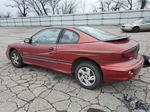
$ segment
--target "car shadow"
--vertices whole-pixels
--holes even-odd
[[[150,32],[150,30],[145,30],[143,31],[136,32],[128,31],[120,31],[123,33],[141,33],[146,32]]]
[[[75,79],[75,77],[71,75],[67,75],[63,73],[61,73],[56,71],[41,67],[37,66],[28,65],[24,67],[25,71],[30,71],[31,73],[33,72],[34,74],[34,71],[38,72],[38,77],[40,74],[43,78],[43,76],[47,78],[48,79],[50,78],[49,82],[50,81],[55,81],[59,83],[64,82],[64,83],[66,82],[70,82],[68,83],[70,87],[71,86],[73,86],[70,84],[75,84],[75,87],[78,87],[75,89],[82,89],[80,88],[85,89],[81,87]],[[130,82],[132,81],[121,81],[123,82],[119,81],[121,82],[102,82],[97,89],[93,90],[90,91],[96,91],[98,90],[104,92],[121,93],[123,89],[127,88],[122,86],[129,84],[127,85],[130,86]],[[119,90],[118,88],[116,89],[115,87],[119,87]],[[44,75],[45,74],[47,75]]]
[[[33,75],[31,74],[36,74],[36,75],[32,77],[35,77],[39,79],[37,80],[43,80],[43,78],[48,79],[47,82],[49,82],[48,84],[49,84],[52,82],[50,81],[58,83],[63,83],[68,86],[72,87],[72,86],[76,88],[77,89],[82,89],[80,88],[85,89],[81,87],[75,79],[75,77],[71,75],[67,75],[63,73],[58,72],[56,71],[41,67],[37,66],[29,65],[27,65],[23,68],[19,69],[14,67],[15,71],[17,72],[21,70],[22,72],[23,70],[23,74],[19,74],[23,76],[24,75],[29,74]],[[102,82],[98,88],[94,90],[91,90],[96,92],[97,90],[102,92],[103,93],[112,93],[123,94],[128,92],[129,90],[130,92],[130,88],[135,88],[133,84],[134,81],[136,85],[139,83],[143,83],[141,82],[136,80],[136,78],[134,78],[128,81],[112,82]],[[12,67],[11,63],[7,63],[6,62],[7,66]],[[139,90],[139,87],[135,87],[138,88]],[[141,90],[143,89],[141,88],[140,88]],[[46,85],[48,86],[50,85],[48,85]],[[132,91],[134,91],[133,89]]]

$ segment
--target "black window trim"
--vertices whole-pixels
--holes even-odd
[[[50,43],[50,44],[57,44],[59,40],[59,39],[64,29],[63,28],[46,28],[39,31],[30,37],[31,40],[31,44],[34,44],[34,43],[32,43],[32,38],[39,33],[45,30],[48,30],[48,29],[60,29],[60,31],[57,38],[56,43]],[[41,45],[48,45],[48,44],[41,44]],[[35,44],[37,44],[35,43]]]
[[[70,29],[64,28],[63,29],[60,36],[57,44],[78,44],[80,39],[80,35],[76,32]],[[62,38],[65,32],[66,30],[67,32],[67,30],[72,32],[78,35],[79,38],[78,38],[77,42],[73,43],[60,43],[60,41]]]

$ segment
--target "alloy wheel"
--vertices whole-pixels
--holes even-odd
[[[19,57],[16,53],[12,53],[11,59],[12,59],[13,64],[18,65],[19,65]]]
[[[78,78],[81,83],[86,86],[91,86],[95,83],[96,79],[96,75],[95,74],[90,68],[86,67],[81,67],[78,71]]]

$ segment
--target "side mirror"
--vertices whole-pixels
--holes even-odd
[[[24,43],[26,43],[30,44],[31,43],[31,39],[30,38],[26,38],[24,41]]]

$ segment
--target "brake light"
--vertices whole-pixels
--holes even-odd
[[[123,51],[122,56],[126,58],[130,58],[134,57],[134,52],[131,50],[129,50],[124,52]]]
[[[136,46],[122,53],[122,56],[126,58],[137,58],[139,49],[139,45],[137,46]]]

